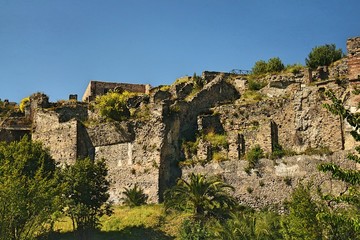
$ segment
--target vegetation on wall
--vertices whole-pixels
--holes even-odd
[[[99,114],[103,117],[117,121],[122,121],[128,119],[130,116],[130,111],[127,105],[127,102],[129,98],[134,96],[137,94],[126,91],[125,91],[121,93],[111,91],[104,95],[98,96],[97,95],[95,102],[95,107],[99,112]]]
[[[308,67],[314,69],[320,66],[328,66],[332,63],[342,58],[344,55],[341,49],[336,49],[336,45],[334,44],[325,44],[327,45],[317,46],[312,49],[312,50],[308,55],[308,56],[305,60],[307,68]]]
[[[25,97],[27,98],[23,98],[20,103],[19,108],[19,109],[21,112],[25,112],[25,108],[30,102],[30,97]]]
[[[256,61],[252,69],[252,74],[257,75],[269,73],[273,73],[280,72],[285,69],[284,65],[279,57],[273,57],[275,58],[270,58],[267,62],[263,60]]]

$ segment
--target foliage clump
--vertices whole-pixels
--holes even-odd
[[[24,137],[18,142],[7,143],[5,142],[0,142],[0,239],[32,239],[36,236],[49,231],[53,223],[53,217],[61,208],[59,197],[61,188],[58,182],[58,170],[54,161],[47,150],[43,148],[41,144],[36,142],[32,142],[28,137]]]
[[[253,147],[246,153],[245,158],[247,160],[248,164],[248,168],[251,169],[255,168],[255,167],[260,159],[263,157],[264,157],[264,152],[259,145],[256,145]]]
[[[224,147],[222,148],[227,148],[228,146],[227,136],[224,134],[217,134],[213,131],[211,131],[204,135],[204,140],[209,142],[212,146],[212,147],[217,148]]]
[[[275,58],[270,58],[267,62],[263,60],[256,61],[252,69],[252,74],[257,75],[259,75],[269,73],[273,73],[280,72],[285,69],[284,65],[279,57],[273,57]]]
[[[30,97],[25,97],[27,98],[23,98],[20,103],[19,108],[20,112],[24,113],[25,111],[26,106],[30,103]]]
[[[128,99],[136,95],[135,93],[130,93],[132,92],[125,91],[121,93],[111,91],[104,95],[98,96],[97,95],[95,102],[95,107],[99,112],[99,114],[103,117],[117,121],[121,121],[126,120],[130,117],[130,111],[127,105],[127,103]]]
[[[325,44],[327,45],[317,46],[311,50],[308,56],[305,60],[307,68],[308,67],[314,69],[320,66],[328,66],[332,63],[342,58],[344,55],[341,49],[336,49],[336,45],[334,44]]]
[[[133,188],[125,188],[125,192],[124,190],[123,193],[125,197],[122,198],[124,205],[126,205],[130,207],[140,206],[146,204],[147,198],[148,200],[148,195],[145,194],[143,190],[136,184],[135,184]]]
[[[109,196],[108,192],[110,182],[106,179],[108,171],[104,160],[100,160],[95,162],[88,158],[77,160],[75,164],[70,166],[66,166],[62,174],[62,178],[65,184],[63,194],[65,197],[64,202],[66,207],[65,210],[65,214],[71,218],[74,230],[86,233],[91,230],[94,230],[100,227],[99,218],[104,215],[110,215],[112,212],[110,203],[108,202]]]

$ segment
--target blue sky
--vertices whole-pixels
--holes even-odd
[[[189,0],[0,0],[0,98],[17,102],[35,92],[43,92],[50,96],[51,101],[67,99],[69,94],[78,94],[80,99],[90,79],[116,82],[147,83],[153,86],[172,83],[177,78],[185,75],[200,74],[205,70],[222,71],[230,71],[234,69],[250,69],[257,60],[267,60],[272,57],[280,57],[285,64],[302,63],[313,47],[333,42],[346,53],[346,38],[360,36],[360,0]]]

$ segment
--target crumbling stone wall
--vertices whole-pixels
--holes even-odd
[[[45,147],[49,148],[51,154],[54,159],[61,163],[73,164],[77,158],[77,136],[78,122],[76,119],[72,119],[66,122],[59,122],[59,116],[56,112],[50,111],[49,112],[38,109],[34,116],[32,139],[36,141],[41,141]]]
[[[144,93],[148,94],[150,89],[150,85],[140,84],[118,83],[107,82],[95,81],[90,81],[90,82],[87,87],[82,98],[82,101],[87,102],[94,100],[96,96],[105,94],[106,93],[110,90],[114,90],[116,88],[123,91],[135,92],[140,93]]]
[[[360,37],[355,37],[347,40],[348,64],[349,78],[350,79],[358,79],[360,75]]]
[[[238,199],[240,203],[252,206],[259,209],[266,207],[274,207],[279,206],[289,197],[292,192],[300,182],[306,182],[311,181],[314,186],[314,192],[317,185],[326,193],[338,194],[343,191],[346,187],[344,183],[334,180],[329,176],[318,171],[317,167],[320,163],[333,162],[352,168],[356,167],[346,159],[347,152],[339,152],[331,156],[321,156],[317,155],[311,156],[301,155],[283,158],[275,161],[267,159],[260,159],[258,166],[249,174],[244,171],[248,163],[244,160],[233,160],[216,163],[210,163],[204,166],[199,165],[192,167],[185,167],[182,171],[185,178],[194,172],[204,174],[208,176],[216,176],[224,179],[227,183],[232,185],[235,189],[234,196]]]

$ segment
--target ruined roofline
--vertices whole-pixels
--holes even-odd
[[[152,87],[148,84],[140,84],[126,83],[114,82],[110,82],[95,80],[91,80],[88,85],[83,95],[82,100],[82,101],[87,102],[94,100],[97,96],[105,94],[109,91],[114,89],[116,88],[120,88],[123,90],[131,92],[143,93],[148,94],[151,88]]]

